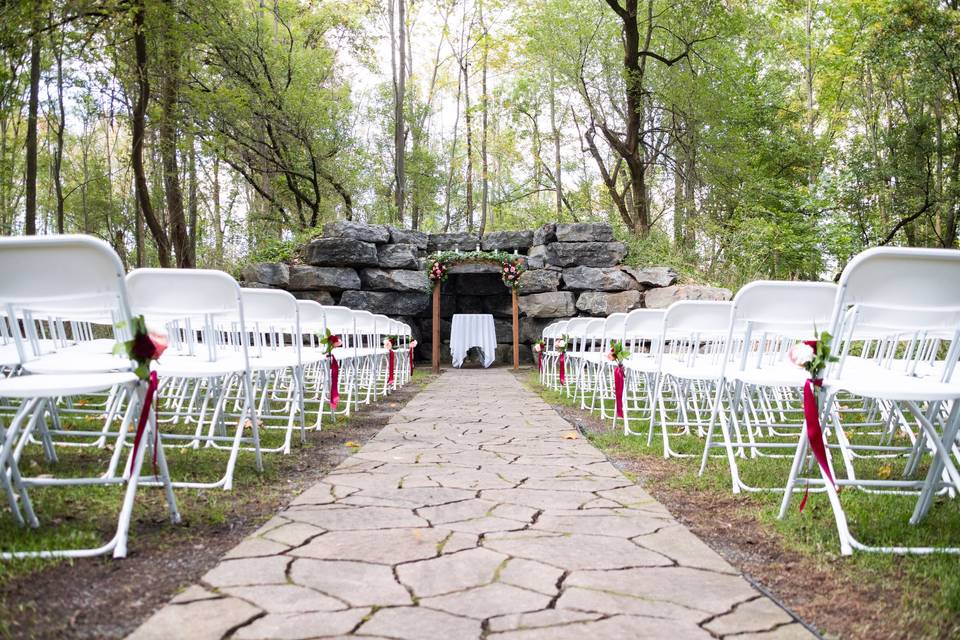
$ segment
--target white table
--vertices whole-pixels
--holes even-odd
[[[489,367],[495,359],[497,343],[493,316],[489,314],[457,314],[453,316],[450,343],[453,366],[459,368],[462,364],[470,347],[479,347],[483,354],[483,367]]]

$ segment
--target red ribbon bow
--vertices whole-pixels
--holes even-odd
[[[132,454],[130,460],[129,472],[132,476],[143,434],[145,430],[153,400],[158,384],[157,372],[151,370],[148,380],[148,384],[135,435]],[[159,438],[158,429],[155,429],[155,433],[153,461],[155,475],[158,475],[156,471],[157,459],[157,448],[159,445]]]
[[[814,387],[822,387],[822,379],[815,379],[811,378],[805,382],[803,394],[803,407],[807,437],[812,452],[823,474],[837,490],[837,486],[829,466],[826,449],[819,417],[819,410]],[[809,483],[799,508],[801,513],[807,503]],[[816,349],[816,341],[812,341],[812,347]]]
[[[336,410],[339,403],[339,365],[335,357],[331,352],[330,356],[331,360],[330,369],[331,373],[330,380],[330,405],[332,410]]]
[[[615,366],[614,377],[615,396],[616,410],[616,418],[624,418],[623,405],[623,399],[625,383],[625,373],[623,365],[619,363]]]

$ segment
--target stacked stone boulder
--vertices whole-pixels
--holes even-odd
[[[432,321],[430,283],[423,268],[436,251],[474,251],[478,244],[482,250],[515,253],[526,260],[527,270],[522,276],[519,300],[521,352],[525,361],[533,359],[529,348],[549,323],[577,316],[603,316],[644,307],[664,308],[681,299],[722,300],[731,298],[730,290],[679,283],[676,271],[665,266],[638,267],[622,265],[628,247],[615,239],[610,225],[599,223],[552,223],[533,230],[490,232],[481,239],[470,233],[431,234],[388,226],[341,221],[325,225],[322,236],[303,246],[296,264],[264,263],[250,264],[241,271],[245,286],[282,288],[301,298],[384,314],[410,324],[419,343],[418,358],[429,359]],[[442,355],[449,360],[450,320],[455,313],[491,313],[495,318],[499,362],[512,362],[511,292],[502,284],[497,267],[464,265],[455,269],[442,289],[441,317]]]

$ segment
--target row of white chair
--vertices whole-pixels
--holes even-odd
[[[842,554],[855,550],[900,553],[960,552],[955,546],[866,545],[853,535],[836,488],[892,496],[913,496],[915,503],[910,523],[919,524],[939,496],[954,498],[960,490],[958,434],[960,427],[960,377],[960,251],[882,248],[864,252],[849,263],[837,284],[760,281],[744,286],[730,302],[679,301],[664,311],[642,309],[601,319],[577,318],[547,326],[542,335],[546,343],[541,381],[579,399],[580,405],[618,423],[614,410],[613,364],[605,357],[612,340],[622,340],[631,354],[624,364],[625,378],[623,429],[627,435],[640,435],[637,425],[645,425],[648,444],[660,435],[664,457],[693,455],[677,437],[692,434],[701,438],[700,473],[705,473],[712,458],[724,459],[734,491],[782,491],[780,518],[786,517],[795,492],[825,492],[832,507]],[[819,417],[828,465],[824,471],[813,458],[802,406],[808,373],[787,358],[797,341],[812,340],[824,329],[830,332],[837,361],[826,366],[819,394]],[[782,458],[783,483],[756,487],[743,478],[752,465],[776,466]],[[567,342],[564,358],[565,385],[559,385],[560,351],[554,346],[561,337]],[[877,466],[902,465],[900,477],[877,472]]]
[[[0,239],[0,337],[0,483],[13,518],[22,525],[40,526],[29,495],[32,488],[80,485],[122,485],[125,489],[115,536],[98,548],[0,551],[0,557],[77,557],[110,553],[123,558],[137,485],[163,485],[172,521],[179,522],[174,487],[231,489],[240,452],[252,452],[257,469],[262,470],[262,453],[290,453],[294,433],[320,428],[325,415],[348,414],[403,385],[411,376],[411,328],[405,324],[367,312],[297,300],[284,290],[242,289],[229,274],[211,270],[138,269],[126,274],[116,253],[103,242],[83,235]],[[130,339],[133,317],[139,316],[168,335],[169,348],[152,366],[160,382],[140,439],[144,446],[134,446],[148,386],[133,373],[134,363],[113,351],[117,343]],[[101,474],[88,477],[25,476],[20,462],[27,447],[37,445],[54,470],[58,451],[68,447],[97,448],[110,453]],[[226,451],[224,472],[218,480],[171,476],[165,451],[188,448]],[[343,341],[328,357],[320,341],[328,330]],[[283,437],[271,446],[264,446],[262,434],[278,430]],[[153,455],[156,473],[142,474],[145,456]],[[334,360],[339,373],[335,395],[330,387]],[[384,348],[387,336],[395,337],[391,349]],[[334,407],[332,395],[343,397]]]

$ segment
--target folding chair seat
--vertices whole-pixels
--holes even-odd
[[[920,525],[938,495],[954,497],[960,489],[960,476],[953,453],[960,424],[960,385],[954,377],[960,348],[960,252],[930,249],[878,248],[861,253],[848,264],[840,278],[830,329],[840,361],[827,366],[819,396],[824,444],[840,454],[840,465],[828,456],[828,468],[837,485],[886,496],[887,500],[917,499],[909,523]],[[825,489],[834,515],[842,554],[849,555],[855,549],[875,552],[904,553],[960,552],[959,547],[925,547],[865,544],[852,536],[842,504],[826,471],[816,465],[815,477],[802,473],[809,451],[808,433],[802,430],[781,505],[780,518],[786,516],[794,489],[807,483]],[[913,424],[917,436],[912,445],[885,444],[889,439],[877,440],[876,428],[860,429],[850,424],[849,415],[838,410],[842,393],[880,404],[893,418],[887,437]],[[903,477],[879,477],[857,462],[870,450],[895,455],[894,461],[905,461]],[[879,343],[878,349],[853,367],[849,359],[862,344],[864,335]]]
[[[1,552],[0,558],[48,557],[82,557],[112,553],[116,557],[125,557],[131,515],[138,485],[150,480],[141,476],[143,459],[151,448],[157,424],[154,413],[148,406],[141,441],[147,443],[129,456],[120,476],[114,473],[121,446],[117,446],[107,473],[93,477],[23,476],[19,468],[23,452],[36,432],[48,463],[57,463],[56,447],[50,432],[113,438],[118,445],[124,441],[145,403],[146,387],[133,372],[129,360],[123,370],[75,371],[55,374],[27,373],[0,379],[0,398],[20,402],[10,423],[0,425],[0,480],[15,521],[35,527],[39,525],[29,490],[40,487],[112,485],[124,488],[114,538],[96,548]],[[49,313],[54,306],[62,317],[88,314],[95,309],[112,317],[117,341],[130,338],[131,314],[120,259],[106,243],[87,236],[61,236],[0,239],[0,273],[19,273],[18,277],[0,279],[0,303],[8,318],[31,318],[34,314]],[[118,432],[69,430],[60,426],[58,404],[62,399],[117,389],[125,390],[126,405]],[[157,450],[158,475],[153,481],[164,486],[171,520],[180,521],[163,451]],[[19,331],[12,334],[25,369],[35,357],[47,357],[42,350],[27,348]],[[58,269],[59,264],[70,264],[70,269]],[[56,339],[58,348],[65,341]]]

